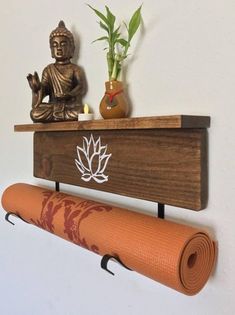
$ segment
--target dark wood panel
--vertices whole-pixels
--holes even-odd
[[[210,126],[210,117],[206,116],[175,115],[170,116],[143,117],[119,119],[95,120],[78,122],[76,121],[68,122],[46,123],[39,123],[19,125],[15,125],[14,130],[18,132],[33,131],[59,131],[82,130],[94,130],[127,129],[144,129],[167,128],[206,128]]]
[[[36,132],[34,136],[34,176],[54,181],[81,186],[128,196],[195,210],[200,210],[206,207],[207,199],[207,129],[137,129],[135,130],[117,130],[49,132]],[[103,172],[95,173],[99,168],[101,172],[106,161],[107,163]],[[91,158],[89,163],[83,151]],[[81,161],[78,160],[77,147],[80,154]],[[87,141],[91,143],[87,151]],[[80,164],[76,167],[75,158]],[[97,181],[107,180],[101,183]],[[86,181],[91,176],[90,181]]]

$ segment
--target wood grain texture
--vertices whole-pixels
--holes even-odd
[[[85,121],[79,122],[75,121],[69,122],[45,123],[39,123],[19,125],[15,125],[14,128],[15,131],[20,132],[45,131],[61,131],[84,130],[109,130],[116,129],[114,130],[131,129],[146,129],[165,128],[169,129],[174,128],[208,128],[210,125],[210,117],[206,116],[173,115],[171,116],[142,117],[119,119],[113,119]]]
[[[50,180],[128,196],[194,210],[200,210],[206,207],[207,199],[207,129],[135,129],[131,130],[98,130],[43,132],[34,132],[34,176]],[[104,172],[108,177],[108,181],[100,184],[93,179],[87,182],[81,179],[81,174],[75,164],[77,156],[77,146],[82,147],[84,138],[90,139],[91,133],[96,141],[100,138],[102,146],[107,145],[107,154],[112,154]],[[97,160],[93,159],[93,170],[97,168]]]

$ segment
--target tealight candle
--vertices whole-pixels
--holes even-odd
[[[78,121],[83,121],[92,120],[93,118],[93,114],[91,113],[89,113],[89,108],[88,104],[85,104],[83,109],[84,113],[79,113],[78,116]]]

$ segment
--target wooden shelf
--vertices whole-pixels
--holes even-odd
[[[16,132],[34,132],[34,176],[56,182],[70,184],[156,202],[194,210],[200,210],[205,208],[207,204],[208,186],[207,153],[207,129],[210,125],[210,117],[206,116],[173,115],[173,116],[139,117],[123,119],[101,120],[27,124],[14,126]]]
[[[41,123],[17,125],[14,126],[14,130],[17,132],[31,132],[38,131],[36,132],[55,131],[65,131],[88,130],[107,130],[138,129],[164,129],[199,128],[208,128],[210,125],[210,117],[206,116],[175,115],[170,116],[141,117],[132,118],[116,119],[84,121],[80,122],[75,121],[69,122]]]

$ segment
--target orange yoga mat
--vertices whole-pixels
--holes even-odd
[[[209,277],[215,261],[215,246],[208,234],[201,230],[181,224],[177,224],[172,222],[101,203],[62,193],[49,190],[35,186],[19,183],[8,187],[3,194],[2,199],[3,208],[8,212],[14,212],[28,222],[33,224],[100,255],[108,254],[117,257],[129,268],[187,295],[194,295],[202,289]]]

